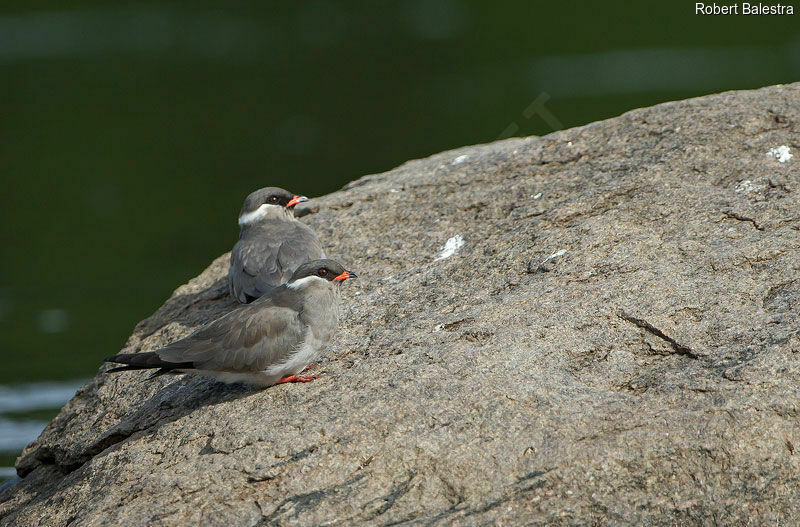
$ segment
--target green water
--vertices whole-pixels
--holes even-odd
[[[208,3],[138,2],[127,7],[108,7],[106,2],[82,1],[65,10],[55,2],[3,2],[0,13],[0,169],[3,185],[0,274],[0,384],[90,377],[104,357],[117,352],[136,323],[154,311],[171,293],[233,244],[237,236],[236,216],[244,195],[259,186],[278,185],[311,196],[327,193],[362,175],[387,170],[405,161],[457,146],[491,141],[502,135],[541,134],[613,116],[633,108],[729,89],[753,88],[800,79],[800,17],[704,17],[694,15],[694,3],[637,3],[610,1],[587,7],[577,3],[541,4],[525,1],[499,3],[434,0],[429,2],[375,3],[370,7],[319,1],[298,6],[237,3],[223,10]],[[551,118],[526,110],[543,93]]]

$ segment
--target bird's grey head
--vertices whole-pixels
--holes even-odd
[[[266,187],[253,192],[246,198],[240,213],[238,222],[240,226],[252,224],[269,217],[279,218],[292,215],[294,206],[301,202],[308,201],[306,197],[294,194],[278,187]]]
[[[339,284],[345,280],[358,277],[354,272],[346,270],[342,265],[335,261],[330,259],[320,259],[307,262],[299,267],[287,283],[287,288],[294,289],[302,288],[315,282],[327,281]]]

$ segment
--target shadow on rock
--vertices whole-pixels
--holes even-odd
[[[198,409],[247,397],[261,392],[265,389],[239,384],[227,384],[210,379],[188,375],[183,375],[160,390],[137,410],[128,415],[102,435],[97,441],[88,448],[80,460],[72,467],[64,467],[74,470],[90,459],[98,455],[104,455],[104,451],[126,439],[137,432],[154,433],[162,426],[182,418]]]

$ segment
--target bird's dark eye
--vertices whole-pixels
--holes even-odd
[[[278,203],[279,199],[279,197],[274,195],[269,198],[269,202],[274,203]]]
[[[328,272],[329,271],[325,268],[321,268],[318,270],[318,274],[320,277],[324,277],[327,276]]]

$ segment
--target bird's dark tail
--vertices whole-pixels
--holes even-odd
[[[124,364],[125,366],[116,367],[109,370],[105,373],[160,368],[156,375],[173,372],[173,370],[186,369],[192,369],[194,366],[192,362],[175,363],[162,360],[155,352],[145,352],[132,354],[128,353],[119,354],[105,359],[105,362]]]

